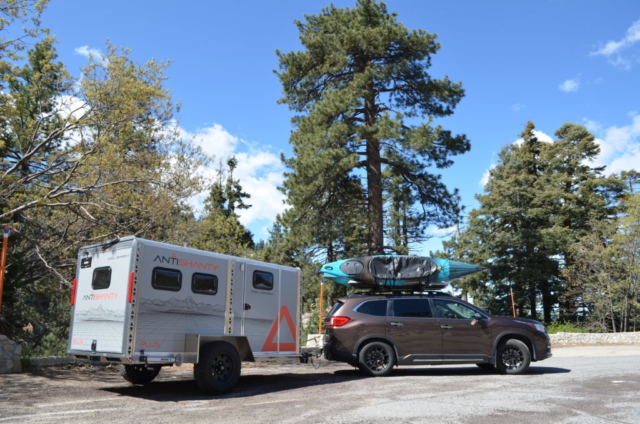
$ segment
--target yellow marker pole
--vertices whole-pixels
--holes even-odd
[[[318,334],[322,334],[323,314],[323,308],[324,288],[324,281],[321,281],[320,289],[319,308],[319,315],[318,330]]]
[[[514,294],[512,286],[510,289],[512,304],[513,316],[515,319],[516,315],[516,309],[515,307]]]
[[[7,252],[8,241],[8,237],[10,232],[9,226],[5,226],[3,233],[3,240],[1,257],[0,264],[0,314],[2,311],[2,303],[3,287],[5,271]]]

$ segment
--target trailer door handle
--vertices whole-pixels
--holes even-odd
[[[244,310],[247,311],[251,309],[251,305],[247,303],[245,303],[244,306]]]
[[[391,322],[390,325],[398,327],[403,326],[403,323],[399,322]]]
[[[441,328],[444,329],[453,329],[453,326],[449,325],[441,325]]]

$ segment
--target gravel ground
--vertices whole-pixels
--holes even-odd
[[[192,381],[192,369],[188,366],[165,368],[154,382],[147,386],[132,386],[123,380],[115,367],[72,366],[40,369],[36,372],[0,376],[0,422],[57,423],[102,423],[110,422],[133,423],[212,423],[300,423],[469,423],[640,423],[640,345],[622,346],[575,346],[554,348],[554,358],[533,364],[528,374],[520,376],[505,376],[481,370],[475,366],[401,367],[385,378],[366,378],[347,365],[324,361],[319,368],[293,362],[272,364],[243,364],[242,377],[232,392],[222,396],[203,396]]]

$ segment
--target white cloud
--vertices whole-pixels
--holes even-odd
[[[558,86],[559,90],[566,92],[574,92],[578,91],[579,88],[581,83],[578,77],[572,79],[568,79]]]
[[[99,62],[105,62],[106,58],[99,49],[90,48],[86,45],[74,49],[75,53],[86,57],[89,59],[93,59]]]
[[[482,177],[480,181],[479,182],[479,186],[480,184],[483,188],[488,182],[490,177],[490,171],[497,166],[495,164],[491,164],[489,168],[484,172]]]
[[[454,233],[458,231],[458,226],[457,224],[450,227],[445,228],[433,227],[431,230],[431,234],[434,236],[443,238],[452,236]]]
[[[541,131],[535,130],[533,130],[533,135],[541,142],[551,143],[554,141],[552,137]],[[512,143],[521,146],[524,140],[520,138],[515,141]]]
[[[545,133],[537,130],[533,130],[533,134],[540,142],[553,143],[553,138]],[[490,176],[490,171],[496,167],[496,165],[492,163],[488,169],[484,172],[482,177],[478,184],[483,187],[488,183]],[[524,141],[521,137],[512,143],[520,146]]]
[[[606,165],[608,173],[616,173],[625,170],[633,169],[640,170],[640,116],[635,113],[630,113],[631,123],[625,126],[612,126],[605,128],[600,124],[586,119],[587,127],[597,135],[596,142],[600,145],[601,153],[593,163],[597,166]]]
[[[208,127],[200,129],[193,135],[179,128],[181,137],[185,139],[193,139],[194,144],[200,146],[205,154],[211,157],[216,156],[210,167],[201,170],[201,174],[213,180],[218,174],[220,160],[224,164],[229,157],[235,156],[238,161],[238,165],[234,172],[234,178],[239,180],[243,190],[251,196],[245,203],[252,205],[249,209],[236,211],[242,224],[248,228],[256,235],[256,239],[264,239],[268,237],[266,230],[275,219],[276,215],[285,211],[284,194],[278,191],[277,187],[282,185],[284,177],[284,168],[278,155],[270,151],[268,147],[254,145],[231,134],[222,125],[214,124]],[[208,189],[191,199],[191,203],[197,211],[201,211],[203,202],[208,195]]]
[[[515,112],[518,112],[523,109],[526,108],[526,105],[521,103],[517,103],[510,106],[510,109]]]
[[[65,119],[70,116],[76,119],[78,119],[85,115],[89,110],[89,108],[85,102],[79,98],[74,96],[65,95],[61,96],[57,96],[55,100],[57,105],[55,112],[61,115]]]
[[[624,49],[631,46],[640,40],[640,20],[636,20],[627,30],[624,37],[618,41],[609,41],[602,47],[600,49],[590,53],[592,55],[599,55],[610,56],[619,52]]]
[[[286,196],[277,189],[283,182],[284,177],[283,173],[284,169],[279,157],[268,151],[252,151],[248,153],[235,154],[238,161],[238,167],[235,174],[240,181],[243,189],[252,196],[247,202],[253,206],[245,210],[238,211],[240,221],[243,225],[248,226],[255,222],[264,221],[273,222],[277,214],[284,212],[286,208],[284,201]]]
[[[201,147],[204,152],[210,156],[215,156],[216,158],[225,160],[233,154],[236,150],[238,145],[239,139],[228,132],[220,125],[214,123],[212,126],[197,130],[192,136],[195,144]]]
[[[554,141],[552,137],[541,131],[535,130],[533,130],[533,133],[539,141],[549,143],[553,143],[553,141]]]
[[[627,70],[631,68],[631,59],[622,56],[621,53],[635,44],[640,41],[640,20],[637,20],[628,28],[624,36],[618,41],[611,40],[598,49],[590,53],[591,56],[601,55],[607,57],[609,62],[610,63],[615,66]]]

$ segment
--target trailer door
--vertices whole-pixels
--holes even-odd
[[[78,351],[120,354],[124,353],[125,339],[124,335],[127,312],[129,283],[131,275],[131,253],[133,240],[128,240],[106,248],[95,247],[81,251],[78,264],[77,279],[75,291],[75,301],[69,347],[70,351]]]
[[[263,352],[275,352],[279,350],[278,345],[280,337],[279,313],[280,309],[280,270],[275,267],[270,267],[263,264],[258,265],[248,263],[245,275],[244,308],[243,322],[244,326],[244,334],[248,340],[254,355]]]

